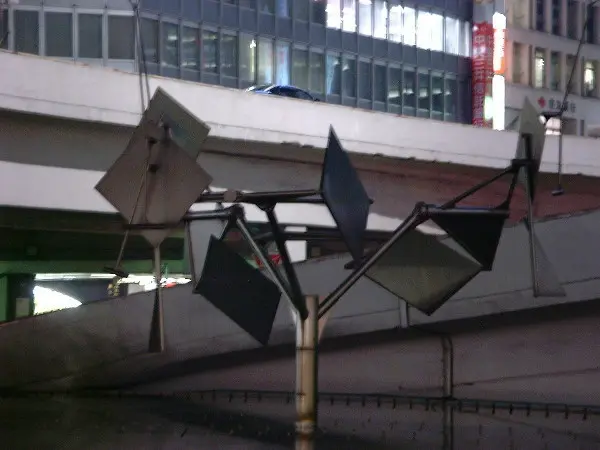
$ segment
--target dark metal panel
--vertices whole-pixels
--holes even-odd
[[[196,81],[194,82],[200,81],[200,73],[197,71],[182,69],[181,77],[183,80],[192,81]]]
[[[394,42],[388,42],[387,45],[388,53],[388,57],[391,61],[396,62],[402,62],[403,60],[403,48],[402,44]]]
[[[431,51],[418,48],[416,50],[417,61],[417,65],[420,67],[430,67],[431,65]]]
[[[181,0],[162,0],[162,4],[161,9],[162,12],[168,15],[179,17],[180,16],[181,8]]]
[[[237,88],[238,86],[238,79],[233,77],[227,77],[223,76],[222,78],[221,76],[221,83],[223,86],[228,87]]]
[[[243,8],[240,8],[240,29],[244,31],[257,32],[257,16],[256,11]]]
[[[264,14],[260,13],[258,19],[258,30],[259,34],[263,35],[274,36],[276,35],[276,25],[275,16],[271,14]]]
[[[457,57],[458,59],[458,74],[470,76],[472,69],[471,59],[469,58],[461,57]]]
[[[444,70],[447,72],[458,73],[459,71],[459,60],[458,56],[454,55],[446,54],[444,56]]]
[[[342,47],[344,50],[356,53],[358,52],[357,35],[356,33],[350,33],[342,32]]]
[[[219,15],[219,4],[210,0],[202,0],[202,17],[204,22],[210,22],[216,24],[220,24]]]
[[[446,0],[445,10],[448,15],[452,15],[456,16],[460,15],[459,0]]]
[[[381,102],[374,102],[373,105],[373,109],[377,111],[386,112],[386,104]]]
[[[237,6],[233,5],[226,4],[222,4],[222,9],[221,22],[223,26],[235,28],[239,28],[239,10]]]
[[[330,29],[326,29],[326,44],[329,49],[342,50],[342,32],[339,30]]]
[[[180,71],[178,68],[168,67],[162,67],[161,71],[161,75],[165,77],[172,78],[180,78]]]
[[[444,53],[440,52],[432,51],[431,53],[430,51],[431,61],[431,68],[437,70],[444,70],[445,66],[445,62]]]
[[[386,41],[381,39],[373,39],[373,56],[379,58],[387,58],[388,45]]]
[[[182,18],[189,21],[200,22],[202,18],[201,11],[201,0],[182,0]]]
[[[161,12],[161,0],[142,0],[141,5],[141,9],[149,11],[157,12]],[[97,2],[100,3],[104,3],[102,2]]]
[[[283,18],[277,17],[277,36],[283,38],[288,39],[292,39],[293,35],[292,20],[288,18]]]
[[[358,34],[358,52],[360,56],[371,57],[373,56],[373,40],[371,37],[365,36]]]
[[[314,45],[321,46],[326,46],[326,34],[325,27],[315,24],[311,24],[310,29],[310,43]]]
[[[210,73],[202,73],[202,82],[208,84],[218,85],[219,83],[219,78],[218,74]]]
[[[417,51],[416,47],[412,46],[403,46],[403,53],[401,61],[408,64],[415,65],[417,64]]]
[[[160,73],[160,68],[158,64],[152,63],[147,63],[146,65],[148,73],[154,75],[159,75]]]
[[[294,25],[293,36],[294,40],[298,42],[307,43],[309,42],[309,26],[308,22],[294,21]]]

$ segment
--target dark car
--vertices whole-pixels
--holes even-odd
[[[320,101],[307,92],[294,86],[267,84],[264,85],[259,85],[251,87],[245,90],[248,92],[253,92],[261,94],[273,95],[293,98],[314,101]]]

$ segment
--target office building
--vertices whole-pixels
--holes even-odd
[[[292,84],[309,91],[322,101],[349,106],[446,121],[471,123],[470,55],[472,2],[465,0],[426,0],[406,2],[375,0],[143,0],[140,7],[143,53],[150,73],[187,80],[238,88],[265,83]],[[7,36],[1,46],[14,51],[108,66],[123,70],[136,70],[135,21],[131,3],[125,0],[75,0],[75,4],[62,0],[21,0],[6,4],[0,27],[0,36]]]

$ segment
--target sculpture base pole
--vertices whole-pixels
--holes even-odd
[[[318,296],[306,296],[306,303],[309,315],[304,321],[297,317],[296,328],[297,333],[296,342],[296,362],[297,366],[296,383],[296,408],[297,412],[296,431],[296,450],[308,450],[313,448],[315,434],[317,426],[318,366]]]

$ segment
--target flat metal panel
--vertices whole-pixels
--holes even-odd
[[[123,216],[128,223],[137,224],[169,224],[178,223],[198,197],[209,185],[212,180],[211,176],[202,169],[191,156],[172,141],[155,144],[150,153],[145,134],[138,127],[126,150],[106,173],[96,186],[96,190]],[[157,247],[172,232],[171,228],[170,229],[146,230],[139,231],[153,247]],[[148,158],[151,153],[150,164],[158,164],[158,171],[148,172]]]
[[[260,343],[264,346],[268,344],[269,339],[279,304],[281,293],[275,284],[258,270],[250,266],[244,258],[229,248],[227,244],[212,236],[210,240],[207,258],[197,290],[203,296]]]
[[[276,23],[275,16],[271,14],[259,14],[258,31],[261,35],[275,36],[276,32]]]
[[[356,107],[357,102],[356,98],[350,97],[345,97],[344,95],[342,102],[343,105],[345,106]]]
[[[161,75],[165,77],[172,78],[180,78],[180,70],[177,68],[169,67],[165,67],[163,66],[161,71]]]
[[[239,11],[237,6],[233,5],[226,4],[222,4],[222,15],[221,19],[222,21],[222,25],[227,27],[238,28],[239,26]]]
[[[327,95],[326,98],[327,103],[334,104],[340,104],[341,102],[341,96],[339,95]]]
[[[450,15],[456,16],[460,15],[459,2],[459,0],[446,0],[445,3],[445,9],[447,14]]]
[[[441,52],[432,51],[431,53],[430,51],[431,61],[431,69],[443,71],[445,67],[445,61],[444,54]]]
[[[204,22],[208,22],[216,24],[220,24],[220,7],[219,3],[209,0],[202,0],[202,19]]]
[[[326,30],[323,26],[315,24],[311,24],[310,29],[310,40],[311,44],[324,47],[326,44]]]
[[[155,75],[159,75],[160,73],[160,67],[158,64],[152,63],[146,63],[147,70],[149,74]]]
[[[357,53],[358,51],[357,33],[352,33],[342,32],[342,48],[353,53]]]
[[[414,65],[418,64],[417,63],[417,51],[416,47],[412,46],[403,46],[403,56],[402,61],[407,64]]]
[[[219,83],[219,78],[218,74],[204,72],[203,74],[202,72],[201,78],[202,82],[207,84],[218,85]]]
[[[368,100],[360,99],[358,101],[358,108],[367,110],[371,110],[372,108],[372,102]]]
[[[141,9],[156,12],[161,12],[162,8],[162,4],[161,0],[141,0]],[[79,1],[79,6],[83,6],[80,3]]]
[[[223,76],[222,78],[221,76],[221,84],[226,87],[238,88],[238,79],[236,78]]]
[[[294,40],[298,42],[307,43],[309,42],[309,24],[306,22],[298,21],[294,21]]]
[[[440,241],[436,236],[424,234],[416,230],[412,230],[400,239],[367,273],[368,278],[382,286],[425,314],[432,314],[481,271],[481,266],[471,259],[455,251]]]
[[[292,21],[290,18],[277,18],[277,28],[276,32],[277,36],[286,39],[292,39],[293,36]]]
[[[228,222],[216,219],[214,220],[199,220],[186,223],[185,234],[185,246],[189,259],[190,272],[192,277],[193,292],[198,294],[197,286],[200,281],[204,268],[208,253],[210,243],[213,236],[220,240],[223,238]]]
[[[444,71],[448,72],[457,73],[459,72],[459,58],[455,55],[445,54],[444,57]]]
[[[201,0],[182,0],[182,16],[185,20],[195,22],[199,22],[202,20],[201,11]]]
[[[342,32],[339,30],[329,29],[329,27],[326,31],[326,44],[329,49],[342,50]]]
[[[251,10],[243,8],[240,8],[240,29],[244,31],[255,32],[257,31],[257,15],[256,11]]]
[[[162,0],[162,2],[161,11],[166,14],[172,16],[179,17],[181,10],[181,0]]]
[[[417,47],[416,52],[417,61],[416,64],[420,67],[430,67],[431,65],[431,51],[418,48]]]
[[[374,102],[373,105],[373,109],[377,111],[386,112],[387,108],[386,109],[386,104],[382,102]]]
[[[358,34],[358,52],[360,56],[369,57],[373,57],[373,40],[371,37],[365,36]]]
[[[364,249],[364,238],[370,206],[370,200],[360,179],[347,154],[342,147],[334,131],[330,129],[329,137],[324,159],[322,176],[320,188],[325,201],[353,258],[358,259],[362,258]]]
[[[191,70],[182,69],[181,72],[181,77],[183,80],[190,81],[198,82],[201,80],[200,76],[200,72]]]
[[[458,74],[461,75],[469,76],[471,75],[472,67],[471,60],[472,59],[459,56],[457,56],[458,62]]]
[[[380,39],[373,39],[373,56],[379,58],[387,58],[387,56],[388,46],[387,41]]]
[[[392,42],[388,42],[388,58],[393,62],[402,62],[403,60],[403,45],[399,43]]]

